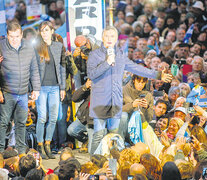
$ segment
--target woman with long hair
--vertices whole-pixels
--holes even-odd
[[[38,147],[37,149],[44,160],[49,158],[52,159],[56,158],[51,153],[50,143],[52,139],[56,124],[57,118],[58,118],[59,102],[63,100],[65,96],[65,81],[66,77],[65,70],[65,50],[61,42],[57,42],[54,33],[54,29],[51,23],[47,21],[44,22],[39,25],[39,33],[37,38],[38,40],[36,46],[36,51],[39,70],[41,81],[41,86],[40,95],[36,103],[38,113],[38,117],[36,129]],[[46,131],[45,129],[45,125],[47,121]],[[48,123],[47,120],[47,114],[48,116]],[[43,135],[45,131],[45,136]]]

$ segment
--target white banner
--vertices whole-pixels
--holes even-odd
[[[70,38],[70,43],[72,47],[75,47],[74,42],[75,37],[82,34],[85,35],[90,34],[94,36],[97,40],[101,40],[102,32],[105,26],[105,0],[66,0],[66,16],[68,15],[68,19],[66,18],[66,23],[68,27],[69,25],[68,31]]]
[[[39,0],[27,0],[26,3],[27,7],[26,5],[27,9],[26,10],[27,15],[27,19],[28,21],[32,21],[35,20],[40,19],[40,15],[42,14],[42,5],[41,5]]]

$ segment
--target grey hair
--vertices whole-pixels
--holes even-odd
[[[161,44],[160,46],[161,48],[165,46],[172,46],[172,44],[169,40],[165,39]]]
[[[176,36],[179,30],[184,30],[185,32],[187,31],[183,28],[178,28],[176,31]]]
[[[200,59],[202,63],[202,71],[204,67],[204,59],[201,57],[197,55],[195,56],[194,57],[191,63],[192,64],[193,64],[195,60]]]
[[[169,95],[176,93],[174,94],[179,94],[180,93],[180,89],[177,87],[171,87],[169,90],[168,95],[171,96]]]
[[[181,88],[183,84],[184,85],[188,88],[188,95],[190,93],[191,89],[189,85],[190,84],[184,83],[180,83],[178,86],[181,92]]]
[[[186,98],[184,97],[178,97],[175,102],[174,106],[174,108],[179,100],[184,99],[184,102],[186,102]]]
[[[111,30],[113,30],[116,34],[118,39],[118,33],[117,29],[113,26],[108,26],[103,30],[102,35],[103,38],[105,32]]]
[[[192,75],[196,78],[199,79],[200,79],[200,77],[199,73],[195,72],[190,72],[187,74],[187,78],[188,77]]]

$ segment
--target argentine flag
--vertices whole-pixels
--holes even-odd
[[[200,100],[200,96],[206,93],[206,92],[202,86],[198,85],[194,87],[187,97],[186,102],[193,103],[193,105],[197,105]]]
[[[0,0],[0,36],[6,36],[6,16],[5,5],[4,0]]]
[[[67,47],[67,38],[66,34],[67,36],[66,29],[66,23],[65,23],[54,32],[58,34],[63,38],[64,46]]]
[[[189,43],[189,39],[190,39],[193,33],[194,28],[194,24],[193,23],[187,31],[183,40],[183,43]]]

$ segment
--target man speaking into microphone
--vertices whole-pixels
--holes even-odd
[[[140,76],[150,78],[163,80],[165,82],[170,82],[172,79],[172,75],[166,74],[163,72],[154,71],[137,64],[130,60],[116,44],[118,37],[118,33],[115,27],[110,26],[105,28],[102,35],[103,42],[101,47],[91,52],[89,55],[87,66],[87,72],[88,78],[92,80],[91,90],[90,103],[89,116],[94,118],[94,131],[92,145],[91,150],[91,154],[93,154],[97,148],[102,138],[107,134],[107,130],[110,132],[117,133],[120,121],[122,110],[123,99],[122,90],[122,81],[124,70],[126,70]]]

